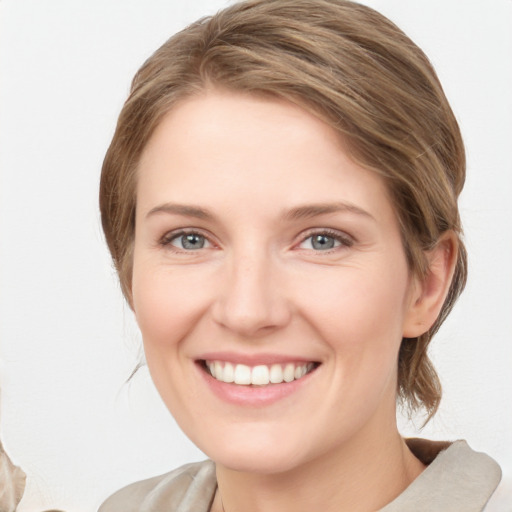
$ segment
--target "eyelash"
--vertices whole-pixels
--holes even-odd
[[[294,247],[298,247],[308,240],[315,236],[323,236],[334,239],[335,242],[339,242],[339,245],[329,249],[320,250],[306,249],[304,250],[311,250],[318,253],[329,254],[339,249],[351,247],[354,243],[354,239],[348,235],[332,229],[312,229],[302,236],[300,240]],[[215,246],[208,236],[203,233],[199,230],[191,229],[183,229],[167,233],[158,242],[161,247],[171,247],[176,252],[185,253],[196,252],[192,249],[188,250],[172,246],[172,242],[184,236],[191,235],[196,235],[205,239],[210,246]],[[197,249],[195,250],[198,251],[203,248]]]
[[[163,247],[171,247],[176,252],[184,252],[188,253],[190,252],[194,252],[194,250],[188,250],[177,247],[172,246],[172,242],[184,236],[191,235],[196,235],[201,237],[205,239],[208,244],[214,245],[211,241],[209,237],[198,230],[192,229],[184,229],[180,230],[167,233],[159,240],[159,245]]]
[[[305,236],[301,237],[301,240],[298,245],[301,245],[309,239],[316,236],[323,236],[334,239],[335,242],[339,242],[339,245],[334,247],[330,249],[319,250],[313,251],[317,253],[329,254],[337,250],[350,247],[354,245],[354,240],[352,237],[345,233],[330,229],[324,229],[314,229],[307,232]]]

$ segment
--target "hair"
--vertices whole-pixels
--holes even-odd
[[[398,400],[412,411],[424,407],[430,419],[437,409],[441,398],[440,382],[427,353],[430,340],[449,313],[464,287],[467,274],[466,252],[461,239],[461,226],[457,203],[465,178],[465,154],[459,127],[434,70],[425,54],[393,23],[372,9],[353,2],[341,0],[250,0],[232,5],[212,16],[201,19],[172,37],[147,60],[134,77],[130,94],[120,114],[116,130],[103,164],[100,188],[100,206],[103,229],[125,296],[130,304],[136,201],[137,166],[146,144],[164,116],[180,101],[213,88],[285,100],[305,108],[331,126],[345,141],[355,162],[379,174],[387,185],[400,225],[404,249],[411,272],[421,277],[428,274],[426,253],[435,247],[443,233],[452,230],[459,239],[457,259],[451,286],[437,321],[427,332],[416,338],[402,340],[398,358]]]

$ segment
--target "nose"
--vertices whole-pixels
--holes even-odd
[[[285,295],[282,272],[278,270],[267,254],[253,254],[232,258],[227,267],[216,300],[212,307],[214,320],[225,328],[240,336],[251,338],[262,336],[283,327],[291,320],[291,309],[290,304]]]

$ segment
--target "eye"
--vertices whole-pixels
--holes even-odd
[[[340,233],[328,231],[312,233],[299,244],[299,248],[304,249],[308,249],[316,251],[328,251],[343,246],[350,247],[354,242],[346,235]]]
[[[194,232],[180,232],[178,233],[171,233],[162,239],[161,244],[165,246],[171,246],[179,250],[188,251],[194,251],[210,247],[210,243],[204,235]]]

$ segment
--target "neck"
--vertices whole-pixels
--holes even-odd
[[[234,512],[242,510],[246,512],[304,512],[314,510],[321,510],[325,512],[366,511],[374,511],[381,508],[398,496],[423,470],[424,466],[409,450],[397,430],[395,424],[393,429],[386,434],[381,430],[376,437],[361,435],[357,435],[358,439],[352,439],[349,446],[343,446],[306,463],[299,467],[284,473],[272,474],[258,474],[233,471],[217,463],[218,492],[211,512]]]

